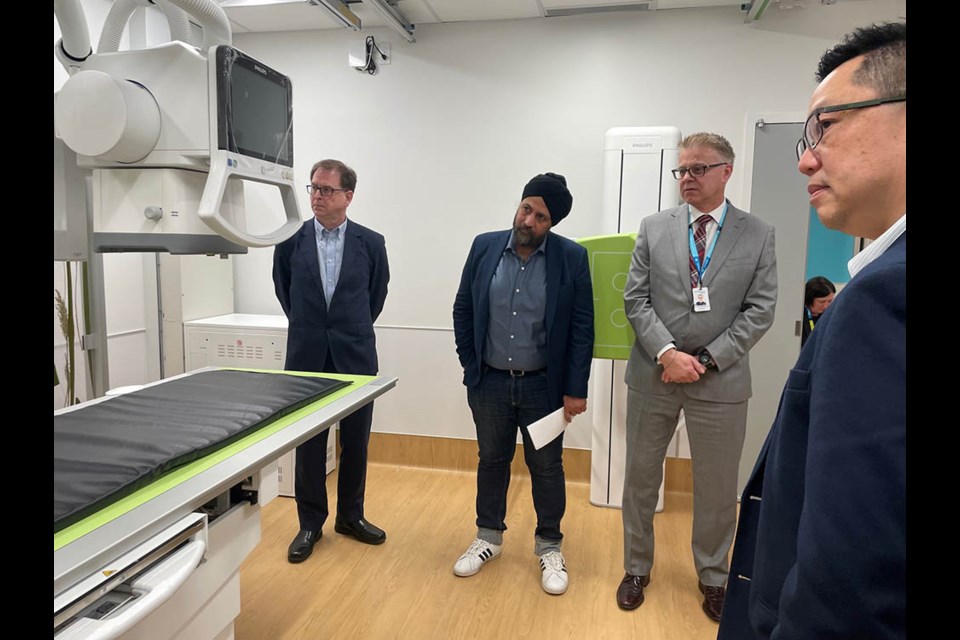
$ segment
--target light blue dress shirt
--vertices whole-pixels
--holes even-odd
[[[342,261],[345,232],[347,225],[347,220],[337,227],[331,230],[326,229],[314,218],[320,273],[327,305],[330,305],[339,278]]]

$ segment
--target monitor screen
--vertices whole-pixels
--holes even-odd
[[[293,167],[292,100],[292,88],[289,78],[229,46],[218,46],[217,51],[217,89],[218,145],[221,149],[289,167]]]

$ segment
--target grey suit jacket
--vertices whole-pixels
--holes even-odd
[[[709,371],[696,382],[685,385],[685,391],[695,399],[722,402],[742,402],[752,395],[748,352],[772,325],[777,295],[777,283],[774,227],[759,218],[736,208],[728,202],[728,211],[702,284],[709,290],[710,311],[694,313],[689,264],[688,208],[686,204],[645,217],[641,222],[624,293],[625,311],[637,337],[626,370],[625,381],[628,386],[643,393],[660,395],[672,392],[677,384],[661,382],[662,368],[655,362],[658,351],[672,341],[680,351],[690,353],[704,345],[718,364],[718,371]]]

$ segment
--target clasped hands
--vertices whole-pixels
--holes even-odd
[[[660,362],[663,367],[661,379],[664,383],[689,383],[698,381],[706,371],[706,367],[700,363],[696,357],[679,351],[674,348],[665,352],[660,358]]]

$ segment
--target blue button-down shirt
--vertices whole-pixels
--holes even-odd
[[[347,220],[337,227],[331,230],[326,229],[314,218],[318,256],[318,260],[320,267],[320,273],[327,305],[329,306],[335,291],[339,278],[342,261],[345,231],[347,226]]]
[[[495,368],[528,371],[542,369],[547,366],[546,330],[545,323],[546,297],[546,274],[545,239],[527,260],[523,261],[516,252],[514,236],[512,232],[492,279],[489,294],[489,306],[488,329],[483,352],[485,364]]]

